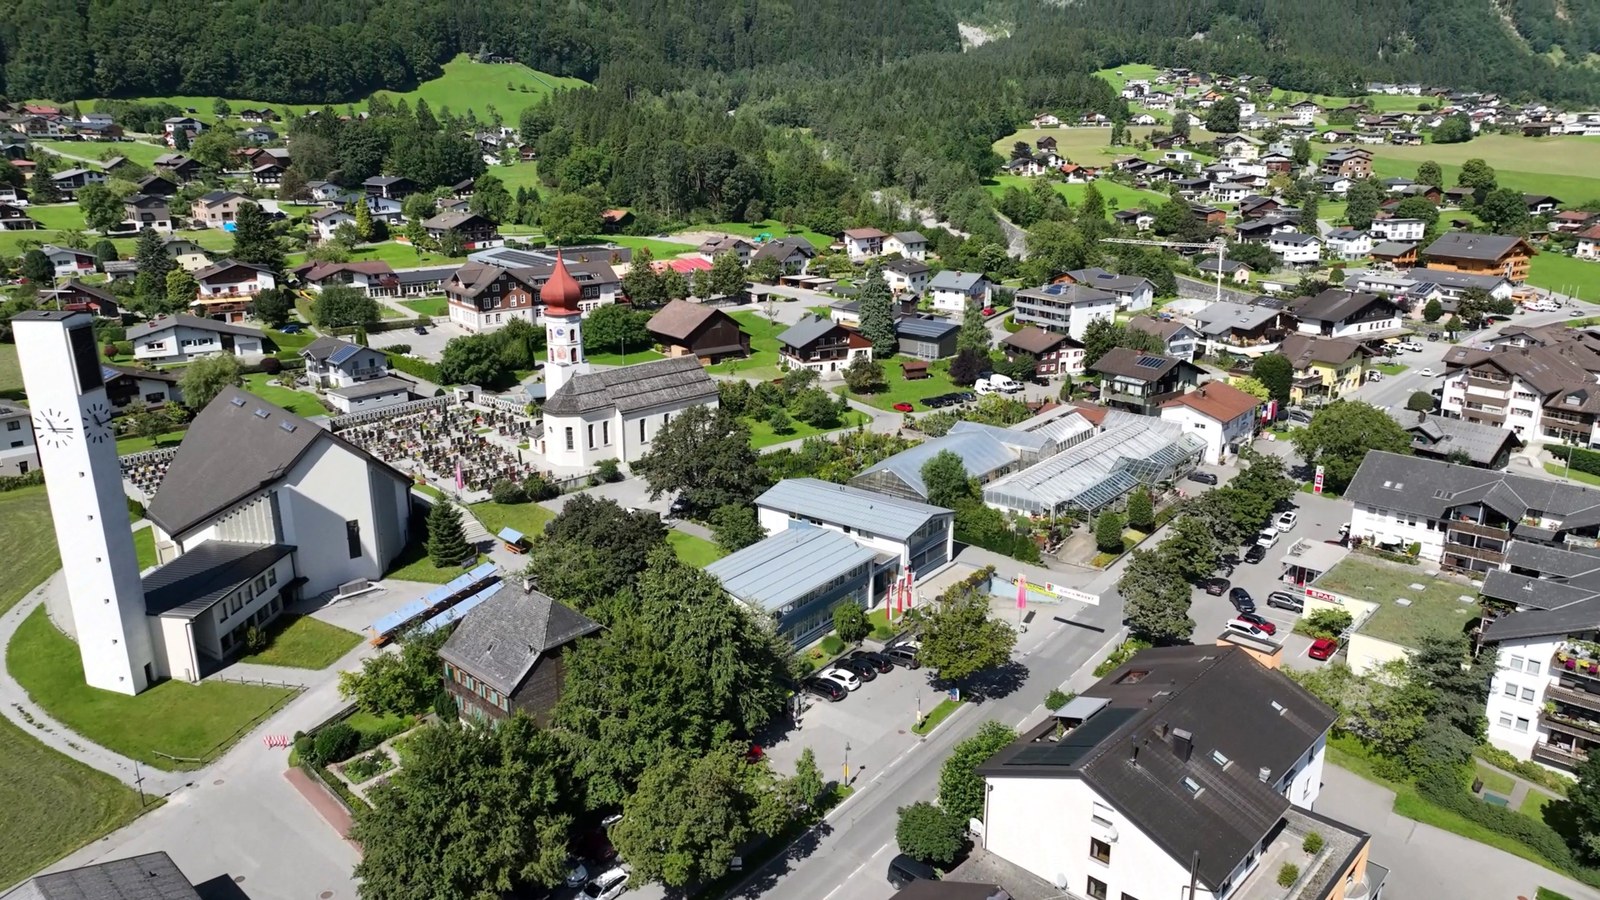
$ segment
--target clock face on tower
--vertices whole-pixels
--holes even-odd
[[[111,425],[112,418],[110,410],[104,402],[96,401],[87,407],[85,411],[84,422],[85,435],[92,442],[98,444],[111,440],[113,435]]]
[[[555,336],[559,338],[563,338],[567,335],[565,329],[561,327],[558,327],[554,329]]]
[[[54,409],[45,409],[34,412],[35,437],[38,441],[52,447],[63,447],[68,445],[76,435],[69,419],[59,411]]]

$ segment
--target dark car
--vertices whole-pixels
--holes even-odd
[[[1276,625],[1269,620],[1253,612],[1241,612],[1236,618],[1250,623],[1256,626],[1270,636],[1275,635],[1276,629]]]
[[[298,334],[304,331],[305,326],[299,323],[287,323],[279,329],[282,334]]]
[[[1230,583],[1226,578],[1217,577],[1206,580],[1204,588],[1208,594],[1215,596],[1221,596],[1229,589]]]
[[[1189,473],[1186,477],[1188,481],[1214,486],[1218,484],[1218,477],[1216,474],[1200,471],[1195,471]]]
[[[1267,598],[1267,606],[1273,607],[1300,614],[1304,609],[1304,598],[1284,591],[1272,591]]]
[[[417,325],[412,329],[415,334],[424,335],[428,334],[427,328],[421,325]]]
[[[889,881],[897,890],[904,888],[913,882],[937,880],[937,872],[931,867],[904,854],[898,854],[890,862],[887,875]]]
[[[815,677],[804,679],[801,686],[803,690],[816,696],[825,698],[835,702],[844,699],[849,691],[836,681]]]
[[[921,401],[925,407],[932,409],[941,408],[948,404],[946,398],[942,395],[939,395],[926,398]]]
[[[920,668],[920,662],[915,649],[905,645],[898,645],[885,648],[880,654],[896,665],[915,670]]]
[[[1229,590],[1229,602],[1241,613],[1255,613],[1256,605],[1248,591],[1243,588],[1236,587]]]
[[[834,664],[837,668],[842,668],[856,675],[864,682],[874,681],[878,674],[876,665],[866,660],[853,658],[839,659]]]
[[[969,391],[961,392],[956,395],[960,402],[972,402],[977,399],[977,395],[973,392]]]
[[[1264,560],[1267,549],[1257,544],[1251,546],[1247,551],[1244,557],[1245,562],[1251,564],[1257,564]]]
[[[861,660],[875,666],[880,673],[888,673],[894,668],[893,663],[883,655],[876,652],[864,650],[858,650],[851,653],[849,659],[854,660]]]

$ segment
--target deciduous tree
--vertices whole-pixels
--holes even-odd
[[[721,506],[731,503],[750,503],[766,486],[765,476],[757,463],[757,455],[750,445],[749,430],[729,413],[701,406],[691,408],[676,416],[656,434],[650,451],[633,464],[633,470],[649,484],[653,500],[668,492],[678,493],[678,502],[687,516],[700,517]]]
[[[952,589],[938,599],[934,605],[915,611],[922,623],[920,659],[922,663],[936,670],[941,679],[960,681],[975,673],[1002,665],[1008,661],[1016,640],[1016,632],[1005,623],[990,618],[987,593],[972,587],[965,586]]]
[[[990,720],[981,725],[974,735],[956,744],[942,765],[939,780],[939,804],[960,822],[983,817],[986,782],[976,769],[1016,739],[1016,731],[998,721]]]
[[[947,866],[955,860],[964,847],[965,822],[943,809],[925,801],[919,801],[898,810],[896,841],[902,853],[928,863]]]
[[[1498,234],[1522,235],[1527,232],[1530,222],[1527,205],[1521,192],[1508,188],[1500,188],[1488,192],[1473,210],[1489,229]]]
[[[210,403],[225,387],[238,385],[242,379],[238,360],[231,354],[220,354],[196,359],[183,368],[178,383],[185,405],[192,410],[198,411]]]
[[[1252,370],[1253,377],[1267,388],[1270,399],[1276,401],[1281,408],[1289,403],[1293,377],[1293,366],[1286,357],[1278,353],[1270,353],[1260,356]]]
[[[1342,494],[1369,451],[1377,450],[1406,455],[1411,453],[1411,436],[1383,410],[1361,401],[1339,400],[1322,408],[1314,415],[1310,424],[1293,432],[1291,438],[1296,450],[1311,466],[1323,466],[1326,490]]]
[[[871,394],[880,392],[886,389],[887,383],[883,365],[876,358],[870,359],[864,356],[857,356],[844,371],[844,379],[850,392],[856,394]]]
[[[122,224],[125,218],[123,202],[104,184],[90,184],[77,191],[76,198],[85,220],[87,226],[104,234],[108,234]]]
[[[172,313],[187,311],[198,295],[198,283],[191,274],[180,268],[176,268],[168,273],[166,280],[166,294],[165,311]]]
[[[941,450],[923,464],[919,472],[926,488],[928,501],[931,505],[952,509],[962,502],[975,496],[974,484],[961,456],[950,450]]]
[[[718,508],[711,513],[710,520],[717,544],[725,553],[732,553],[758,542],[766,536],[764,528],[760,524],[754,507],[742,504],[729,504]]]
[[[743,292],[746,284],[746,275],[737,255],[731,251],[723,251],[713,259],[710,275],[712,292],[716,296],[732,297]]]
[[[1444,183],[1442,170],[1439,164],[1432,160],[1427,160],[1418,165],[1416,176],[1416,182],[1442,189]]]
[[[1194,623],[1189,617],[1190,588],[1177,563],[1170,555],[1159,550],[1134,550],[1116,588],[1124,598],[1126,618],[1134,634],[1157,643],[1168,643],[1186,640],[1193,633]]]
[[[294,299],[287,288],[275,288],[257,293],[253,303],[255,316],[270,327],[279,328],[288,321],[294,308]]]
[[[839,638],[849,644],[858,643],[872,632],[872,626],[860,605],[850,600],[846,600],[835,606],[832,617],[835,631]]]

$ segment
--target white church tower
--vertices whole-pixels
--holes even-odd
[[[582,288],[566,268],[559,252],[550,278],[541,287],[540,296],[546,322],[548,362],[545,372],[546,398],[550,398],[575,375],[587,373],[589,369],[584,357],[581,330],[581,310]]]
[[[27,311],[11,319],[30,410],[86,679],[90,686],[132,695],[143,691],[157,679],[159,668],[147,618],[139,567],[130,529],[107,396],[91,316],[83,312]]]

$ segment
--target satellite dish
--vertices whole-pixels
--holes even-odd
[[[1062,873],[1057,873],[1054,879],[1054,884],[1057,889],[1065,891],[1068,884],[1067,876]]]

